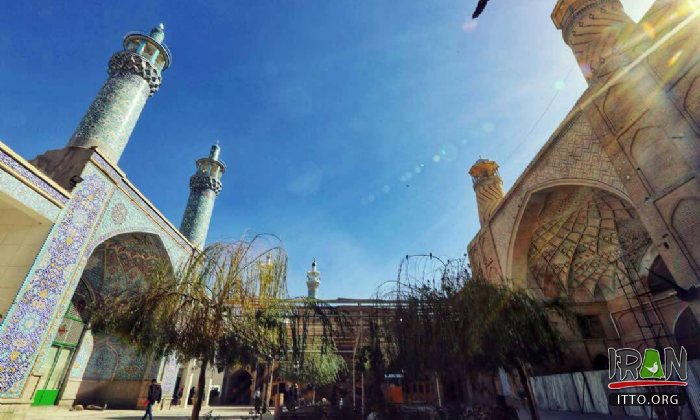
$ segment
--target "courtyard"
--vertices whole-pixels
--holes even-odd
[[[657,418],[700,419],[700,0],[576,0],[401,2],[305,1],[303,5],[249,0],[173,4],[151,0],[126,0],[118,3],[11,2],[0,19],[0,155],[0,419],[140,418],[149,406],[155,418],[249,418],[252,411],[268,412],[262,418],[335,418],[339,420]]]

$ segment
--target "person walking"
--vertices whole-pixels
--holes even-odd
[[[195,395],[195,388],[196,387],[192,386],[189,391],[188,395],[188,399],[187,404],[193,404],[193,399]]]
[[[171,406],[176,406],[180,404],[183,396],[184,391],[183,387],[180,387],[175,393]]]
[[[153,379],[150,384],[148,388],[147,403],[146,410],[141,420],[146,420],[146,416],[148,416],[149,420],[153,420],[152,412],[152,408],[155,403],[161,401],[162,393],[162,389],[160,384],[158,384],[156,379]]]
[[[294,383],[292,387],[292,405],[295,409],[298,405],[299,397],[299,388],[297,383]]]
[[[260,413],[261,403],[261,392],[260,388],[257,388],[254,395],[254,399],[255,413],[258,414]]]

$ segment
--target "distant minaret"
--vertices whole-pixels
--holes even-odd
[[[317,267],[315,257],[311,266],[311,271],[307,272],[307,281],[306,281],[308,293],[308,298],[317,298],[317,290],[320,284],[320,272],[317,271]]]
[[[157,91],[161,83],[161,73],[170,65],[171,57],[169,50],[163,42],[165,36],[162,22],[147,34],[139,32],[131,32],[124,37],[123,50],[114,54],[108,64],[108,78],[69,141],[68,146],[88,148],[96,146],[102,154],[116,164],[124,149],[148,98]]]
[[[468,172],[472,178],[474,188],[476,195],[480,222],[482,226],[490,219],[495,209],[502,200],[504,196],[501,177],[498,172],[499,167],[496,162],[485,159],[478,159]]]
[[[211,146],[210,156],[201,158],[196,161],[196,172],[190,179],[190,194],[181,224],[180,230],[190,241],[194,245],[200,249],[204,247],[207,234],[216,197],[222,189],[221,177],[225,170],[225,164],[219,160],[220,150],[219,144]]]

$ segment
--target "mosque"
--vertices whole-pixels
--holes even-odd
[[[685,346],[692,365],[687,389],[696,416],[700,415],[700,231],[700,2],[687,0],[656,0],[640,22],[634,23],[625,12],[619,0],[558,0],[551,17],[575,56],[589,87],[506,194],[495,162],[481,158],[469,169],[477,199],[480,230],[467,246],[473,274],[491,281],[529,289],[542,298],[565,296],[574,300],[581,315],[583,337],[568,337],[573,351],[560,371],[608,370],[608,347],[655,348]],[[541,382],[539,403],[547,407],[546,396],[561,395],[561,389]]]
[[[164,261],[176,266],[205,243],[215,200],[222,187],[221,178],[226,168],[220,157],[219,145],[212,146],[209,155],[196,160],[196,170],[190,181],[190,194],[179,229],[163,216],[120,170],[118,162],[148,98],[157,92],[172,57],[164,41],[164,28],[162,24],[147,33],[133,32],[125,36],[122,49],[109,59],[107,79],[65,147],[45,152],[28,162],[0,142],[0,371],[0,418],[25,411],[29,405],[71,404],[77,399],[93,398],[110,401],[110,406],[135,406],[143,396],[146,381],[156,377],[163,383],[164,395],[172,395],[178,368],[176,363],[137,353],[118,338],[106,335],[92,335],[85,325],[85,306],[115,279],[135,281],[154,264]]]
[[[572,298],[580,309],[584,338],[569,337],[574,346],[566,371],[607,369],[607,347],[651,348],[684,345],[692,362],[688,389],[693,410],[700,414],[700,297],[700,13],[698,0],[656,0],[639,24],[627,17],[619,0],[557,0],[552,18],[576,57],[589,88],[506,194],[495,162],[480,158],[469,171],[477,199],[481,228],[467,248],[474,275],[530,290],[544,298],[563,295]],[[0,142],[0,418],[9,418],[33,405],[71,404],[92,398],[110,401],[112,407],[137,405],[144,395],[146,382],[155,377],[162,382],[164,395],[172,395],[178,377],[184,378],[182,369],[175,362],[137,353],[117,337],[92,334],[86,327],[85,307],[117,279],[137,279],[153,265],[165,261],[175,266],[204,244],[225,168],[218,144],[196,162],[188,201],[179,229],[166,219],[119,169],[118,162],[147,99],[157,92],[171,60],[162,24],[148,33],[134,32],[125,35],[123,49],[110,57],[107,79],[65,147],[48,151],[28,161]],[[549,405],[543,395],[555,395],[544,380],[535,384],[540,405]],[[318,277],[312,274],[308,288],[316,290]]]

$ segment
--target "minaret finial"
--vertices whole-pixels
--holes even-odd
[[[217,140],[215,144],[211,146],[209,157],[215,161],[218,161],[221,149],[219,145],[219,140]]]
[[[162,43],[165,37],[164,29],[164,25],[163,23],[159,23],[158,25],[153,28],[150,32],[150,36],[159,43]]]

